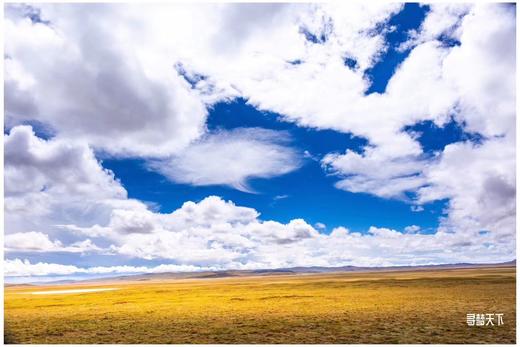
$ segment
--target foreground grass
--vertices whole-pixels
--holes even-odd
[[[294,343],[515,343],[515,268],[492,268],[430,271],[280,276],[112,284],[103,286],[121,288],[115,291],[77,294],[33,295],[27,293],[34,290],[73,289],[79,286],[64,286],[5,289],[5,343]],[[466,313],[504,313],[504,326],[467,327]]]

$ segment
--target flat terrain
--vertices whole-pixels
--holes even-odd
[[[180,280],[165,280],[68,285],[9,287],[5,288],[5,338],[7,343],[268,343],[515,343],[515,295],[516,267],[511,267],[492,268],[386,272],[347,273]],[[504,326],[469,327],[466,323],[466,313],[504,313]],[[44,295],[29,294],[35,291],[96,289],[113,288],[106,291],[65,293],[61,292]]]

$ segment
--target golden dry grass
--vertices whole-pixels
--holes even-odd
[[[116,291],[77,294],[33,295],[26,293],[36,290],[78,288],[80,285],[28,288],[5,288],[5,339],[11,343],[515,343],[515,267],[503,268],[371,273],[354,273],[190,280],[94,285],[98,287],[119,287]],[[466,326],[466,313],[504,313],[504,326],[470,327]]]

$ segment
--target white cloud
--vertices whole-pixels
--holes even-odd
[[[204,137],[192,144],[180,154],[161,161],[151,161],[148,167],[161,173],[168,178],[176,182],[197,185],[228,185],[243,191],[252,191],[246,181],[251,178],[268,178],[285,174],[299,168],[300,162],[298,152],[285,145],[289,142],[288,134],[260,128],[241,128],[229,131],[220,131]]]
[[[505,135],[514,137],[516,108],[515,104],[516,86],[516,50],[515,45],[516,21],[514,7],[505,5],[476,6],[464,19],[461,25],[461,46],[453,48],[452,52],[447,56],[443,66],[445,79],[453,85],[459,98],[460,117],[467,122],[467,131],[478,132],[488,137]]]
[[[481,262],[506,261],[514,256],[514,246],[511,241],[497,233],[479,233],[473,229],[455,233],[442,229],[433,234],[418,234],[420,227],[413,225],[405,228],[404,233],[386,228],[371,227],[366,235],[343,228],[335,228],[330,235],[320,233],[302,219],[296,219],[286,224],[273,221],[262,221],[254,209],[236,206],[217,197],[209,197],[198,203],[188,202],[170,214],[150,214],[148,219],[153,227],[143,233],[139,230],[121,230],[121,225],[127,225],[127,221],[121,219],[120,214],[105,227],[102,235],[112,242],[111,250],[122,255],[149,260],[161,260],[205,268],[211,266],[221,269],[243,269],[276,268],[299,266],[334,266],[347,265],[370,266],[416,264],[474,261],[470,256],[476,252],[483,254]],[[76,232],[92,236],[92,230],[98,232],[100,226],[89,228],[75,228]],[[133,221],[132,210],[123,215]]]
[[[448,145],[437,163],[426,169],[426,175],[429,185],[418,190],[418,201],[422,203],[442,199],[449,199],[448,218],[440,224],[454,232],[463,232],[467,230],[480,231],[489,231],[513,243],[515,235],[516,215],[515,147],[510,137],[491,139],[480,145],[474,145],[470,143],[459,143]]]
[[[55,138],[48,140],[39,139],[29,126],[16,126],[4,138],[5,234],[22,233],[32,230],[52,236],[60,232],[54,225],[63,224],[90,225],[94,223],[106,223],[110,217],[111,210],[115,208],[146,208],[144,204],[135,200],[127,199],[127,192],[115,178],[112,172],[104,169],[96,159],[91,149],[82,142]]]
[[[70,265],[64,265],[60,264],[39,262],[40,263],[31,263],[28,259],[23,260],[16,258],[12,260],[8,259],[4,261],[4,275],[16,277],[27,276],[65,275],[78,274],[112,274],[145,273],[176,272],[184,272],[193,271],[212,270],[216,269],[211,267],[203,268],[191,266],[168,264],[159,265],[155,267],[133,266],[125,266],[97,267],[83,268]]]
[[[91,145],[117,155],[137,155],[160,156],[182,148],[202,134],[207,111],[203,103],[176,73],[173,67],[173,61],[156,64],[137,54],[141,49],[136,30],[139,26],[131,25],[131,18],[126,17],[125,11],[118,12],[114,6],[96,5],[63,4],[56,6],[41,6],[41,17],[51,23],[34,22],[17,11],[6,10],[5,26],[6,80],[6,115],[8,123],[15,124],[25,119],[35,119],[51,125],[63,137],[86,140]],[[103,23],[111,23],[110,29]]]
[[[429,8],[428,14],[419,29],[410,33],[411,38],[400,46],[402,50],[407,49],[424,42],[436,40],[460,40],[461,30],[461,24],[463,19],[469,12],[473,6],[472,4],[462,3],[431,3],[433,4],[428,4]]]
[[[171,259],[184,264],[222,265],[243,257],[247,262],[247,254],[261,244],[281,245],[296,242],[302,239],[316,237],[319,233],[302,219],[295,219],[285,225],[274,221],[262,221],[258,219],[259,214],[254,209],[236,206],[231,202],[227,202],[215,196],[210,196],[198,203],[187,202],[179,209],[169,214],[162,214],[136,210],[114,210],[109,224],[105,226],[96,225],[86,228],[69,225],[63,227],[74,232],[92,237],[102,237],[112,242],[111,251],[128,256],[146,259]],[[136,219],[146,222],[135,224]],[[147,226],[142,228],[143,223]]]
[[[4,145],[6,192],[7,197],[42,193],[67,195],[79,197],[112,198],[126,199],[126,192],[116,180],[111,172],[103,169],[99,164],[90,148],[81,142],[60,139],[44,140],[36,136],[30,126],[18,126],[11,129],[4,139]]]
[[[416,212],[420,212],[424,211],[424,207],[419,205],[413,205],[410,207],[411,211]]]
[[[31,264],[28,260],[23,261],[17,258],[15,259],[8,259],[4,260],[4,276],[35,276],[51,274],[60,275],[66,275],[74,273],[79,269],[75,266],[69,265],[42,263]]]
[[[321,230],[326,229],[326,225],[324,223],[318,222],[316,224],[315,222],[315,226],[314,224],[315,228],[316,228]]]
[[[50,251],[62,248],[61,242],[57,241],[53,241],[49,240],[48,235],[44,234],[40,232],[28,232],[26,233],[18,233],[6,235],[4,239],[4,246],[7,251],[11,250],[40,251]]]
[[[515,257],[515,248],[509,240],[501,240],[489,234],[476,234],[469,238],[465,235],[444,232],[440,231],[434,234],[402,233],[393,229],[371,227],[367,234],[352,232],[342,227],[334,229],[330,235],[320,234],[306,235],[288,243],[273,242],[272,237],[263,238],[260,223],[249,229],[259,234],[260,240],[249,245],[238,237],[232,238],[237,230],[228,229],[226,233],[223,226],[214,227],[211,231],[207,230],[205,247],[193,240],[184,239],[187,235],[179,232],[159,233],[146,236],[141,233],[138,241],[142,242],[139,249],[129,245],[133,255],[146,258],[145,254],[159,253],[159,247],[165,243],[164,252],[169,251],[167,258],[181,264],[166,264],[154,267],[132,266],[98,267],[83,268],[67,265],[43,263],[32,263],[18,259],[8,259],[4,262],[5,276],[24,276],[86,274],[173,272],[210,270],[283,268],[302,266],[340,266],[345,265],[368,266],[416,265],[463,262],[479,263],[508,261]],[[296,221],[291,228],[302,231],[313,229],[302,221]],[[218,244],[224,239],[228,241],[224,244]],[[204,230],[198,230],[200,236]]]
[[[422,171],[427,163],[418,156],[395,156],[384,153],[379,149],[382,147],[367,147],[361,155],[348,149],[345,154],[332,153],[325,156],[322,160],[322,166],[331,173],[343,178],[335,184],[337,188],[353,192],[364,192],[387,198],[394,198],[407,199],[403,192],[411,192],[426,184]]]
[[[4,246],[6,252],[61,252],[82,253],[99,251],[100,249],[88,239],[70,244],[69,246],[64,246],[59,240],[51,241],[48,235],[44,234],[45,233],[31,231],[31,232],[9,234],[4,236]]]
[[[411,225],[406,227],[405,226],[404,231],[407,233],[415,233],[421,230],[421,227],[420,227],[416,225]]]

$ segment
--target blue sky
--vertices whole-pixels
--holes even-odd
[[[95,4],[14,5],[6,7],[6,55],[4,151],[5,165],[5,251],[8,277],[16,279],[99,276],[124,273],[272,268],[299,266],[383,266],[472,262],[479,253],[481,262],[508,261],[515,257],[516,184],[515,179],[515,125],[516,13],[512,5],[361,3],[338,4],[212,4],[137,6],[130,4]]]

